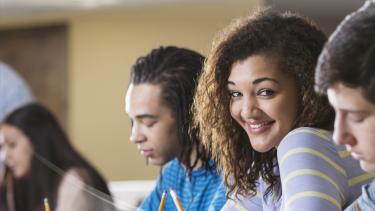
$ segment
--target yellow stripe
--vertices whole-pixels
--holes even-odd
[[[287,137],[291,135],[302,133],[308,133],[318,136],[323,139],[329,141],[331,141],[331,137],[330,133],[322,130],[316,130],[309,128],[311,129],[306,128],[303,128],[299,129],[295,130],[297,131],[293,131],[288,134],[287,134],[286,138]]]
[[[229,200],[230,204],[239,211],[247,211],[247,209],[242,206],[234,201],[233,200]]]
[[[316,197],[324,199],[334,204],[340,211],[342,208],[338,201],[332,197],[331,196],[324,193],[319,192],[315,192],[309,191],[308,192],[304,192],[298,193],[289,198],[286,203],[286,209],[287,211],[290,205],[290,204],[299,199],[307,197]]]
[[[287,152],[281,159],[280,162],[280,166],[282,166],[283,162],[289,157],[295,154],[304,153],[308,153],[316,156],[319,157],[324,160],[332,166],[343,175],[346,177],[347,177],[346,171],[340,166],[327,156],[318,151],[308,148],[297,148]]]
[[[296,177],[306,175],[312,175],[320,177],[325,180],[332,184],[332,185],[336,187],[337,190],[340,194],[342,200],[345,201],[345,197],[342,191],[335,181],[331,179],[331,178],[319,171],[310,169],[301,169],[288,174],[284,180],[283,183],[283,187],[288,187],[286,186],[289,180]]]
[[[260,192],[259,191],[257,192],[255,197],[261,198],[262,196]]]
[[[341,151],[338,153],[341,158],[345,158],[350,156],[352,154],[346,150],[342,150],[344,151]]]
[[[363,182],[367,180],[372,179],[375,177],[375,173],[367,173],[363,174],[359,176],[355,177],[351,179],[349,179],[349,186],[353,186],[359,183]]]

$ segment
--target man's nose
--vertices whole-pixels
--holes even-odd
[[[336,144],[343,145],[351,145],[351,146],[355,144],[355,139],[352,135],[349,128],[348,127],[346,120],[343,114],[336,114],[334,125],[334,127],[333,138]]]
[[[135,124],[132,126],[131,135],[129,139],[132,143],[139,143],[144,141],[145,140],[145,136],[143,135],[141,129],[140,131],[140,127],[136,124]]]

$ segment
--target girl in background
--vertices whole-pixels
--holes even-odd
[[[0,127],[0,147],[2,156],[6,165],[6,181],[1,188],[0,197],[1,202],[0,209],[10,211],[37,211],[44,210],[44,198],[48,199],[51,210],[60,211],[80,211],[111,210],[112,206],[110,205],[111,199],[110,194],[105,181],[98,171],[75,150],[71,144],[55,118],[46,108],[38,104],[30,104],[16,110],[6,117],[3,123]],[[103,199],[104,201],[97,199],[97,197]]]
[[[17,72],[9,66],[4,63],[0,62],[0,119],[0,123],[2,122],[7,113],[12,111],[21,106],[31,102],[34,100],[31,92],[29,88],[25,82]],[[3,178],[5,171],[5,166],[0,159],[0,185],[2,184]]]

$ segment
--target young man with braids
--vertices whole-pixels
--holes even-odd
[[[139,209],[148,210],[157,210],[164,190],[168,192],[164,206],[164,210],[177,210],[169,191],[172,187],[176,192],[184,210],[220,210],[226,201],[225,190],[222,184],[222,180],[210,158],[210,154],[205,151],[197,135],[198,128],[191,127],[192,123],[191,107],[198,77],[201,72],[205,57],[192,50],[171,46],[154,49],[148,54],[139,58],[131,69],[129,86],[126,95],[126,111],[130,118],[132,126],[130,141],[135,144],[147,161],[154,165],[165,166],[154,189],[141,205]]]

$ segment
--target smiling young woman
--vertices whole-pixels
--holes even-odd
[[[314,69],[320,52],[326,40],[324,33],[308,20],[292,13],[282,13],[268,9],[245,18],[239,19],[219,34],[205,64],[205,69],[199,81],[193,107],[195,122],[200,128],[200,135],[207,149],[210,149],[223,171],[230,198],[222,210],[236,210],[240,207],[251,210],[340,210],[357,197],[360,193],[360,185],[370,179],[359,180],[364,173],[360,168],[359,163],[345,153],[345,148],[333,145],[331,131],[333,127],[334,112],[330,107],[326,98],[318,95],[314,92]]]

